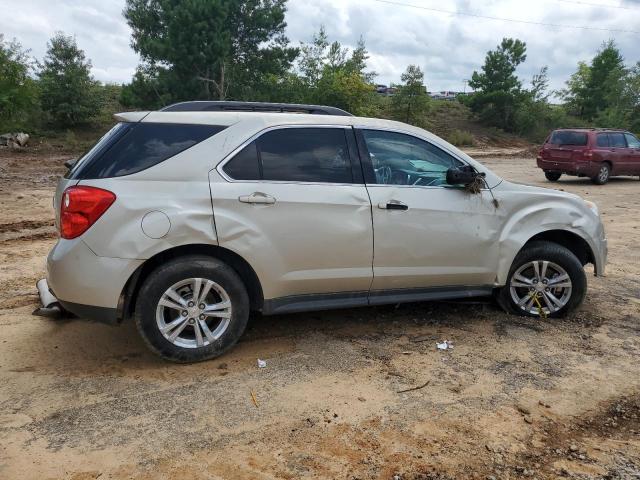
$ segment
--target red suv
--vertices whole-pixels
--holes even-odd
[[[563,174],[574,175],[591,178],[594,184],[606,184],[610,176],[621,175],[640,175],[640,142],[636,136],[626,131],[609,129],[595,129],[577,128],[575,129],[559,129],[552,132],[545,142],[537,157],[537,164],[545,173],[546,178],[551,181],[557,181]]]

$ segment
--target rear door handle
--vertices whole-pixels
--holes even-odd
[[[243,203],[256,204],[276,204],[276,199],[271,196],[261,192],[255,192],[250,195],[244,195],[239,197],[238,200]]]
[[[408,205],[400,201],[392,199],[386,202],[381,202],[378,204],[378,208],[382,209],[393,210],[408,210]]]

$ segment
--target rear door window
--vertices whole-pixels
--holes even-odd
[[[627,146],[624,136],[622,133],[608,133],[610,145],[611,147],[620,148],[626,148]]]
[[[609,147],[609,138],[607,134],[598,134],[597,137],[597,146],[600,147]]]
[[[308,182],[333,183],[353,183],[350,159],[345,130],[340,128],[285,128],[270,131],[262,135],[257,141],[259,156],[262,168],[262,179],[268,181]]]
[[[562,146],[562,145],[583,146],[587,146],[588,137],[586,132],[582,132],[566,130],[557,130],[552,133],[549,143],[553,145]]]
[[[91,179],[117,177],[136,173],[162,162],[206,139],[221,131],[226,127],[211,125],[150,123],[142,123],[128,124],[128,130],[106,149],[90,161],[86,162],[74,174],[73,178],[84,179]]]

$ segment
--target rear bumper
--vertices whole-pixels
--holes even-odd
[[[58,317],[66,313],[71,313],[78,317],[110,324],[114,324],[118,323],[117,309],[78,304],[70,302],[60,301],[53,293],[48,284],[47,279],[41,279],[36,284],[42,307],[34,311],[34,315],[50,317]]]
[[[60,239],[48,255],[47,260],[47,276],[48,290],[57,300],[64,309],[81,317],[114,324],[117,320],[117,311],[119,299],[128,280],[137,268],[142,264],[144,260],[137,260],[97,256],[81,239],[68,240]]]
[[[590,177],[595,176],[598,172],[598,166],[594,162],[586,161],[558,161],[546,159],[537,156],[537,166],[546,171],[556,172],[564,174]]]

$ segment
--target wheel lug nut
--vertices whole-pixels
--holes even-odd
[[[194,324],[195,322],[196,321],[192,318],[191,317],[188,321],[189,324]]]
[[[199,317],[200,320],[205,320],[205,318],[206,318],[204,314],[201,314]]]
[[[550,290],[548,287],[544,290],[547,292],[551,291]]]
[[[191,307],[193,307],[195,305],[194,302],[188,302],[188,306]]]
[[[206,306],[205,305],[204,303],[201,303],[199,306],[200,309],[203,310],[204,310]]]
[[[186,317],[188,314],[189,313],[185,310],[184,309],[181,313],[183,317],[184,316]]]

